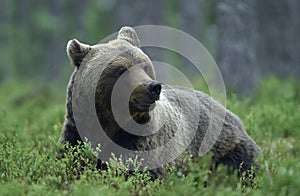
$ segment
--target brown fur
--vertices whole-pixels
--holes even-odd
[[[93,85],[95,78],[94,73],[97,71],[103,71],[101,77],[97,83],[95,104],[98,118],[107,135],[117,144],[129,149],[142,151],[154,149],[164,144],[172,138],[178,128],[182,136],[178,142],[178,146],[185,145],[189,145],[188,150],[192,156],[197,156],[204,136],[207,130],[210,120],[217,123],[222,115],[216,111],[225,111],[226,113],[222,130],[216,142],[211,149],[213,153],[213,162],[217,165],[221,163],[226,165],[230,168],[236,169],[242,172],[251,168],[254,163],[254,158],[259,153],[259,148],[253,140],[247,134],[239,118],[219,104],[207,95],[201,92],[174,86],[162,85],[162,91],[159,95],[163,98],[155,103],[165,109],[161,114],[165,120],[160,130],[156,133],[149,136],[137,136],[123,131],[113,117],[111,106],[111,95],[113,87],[123,71],[128,70],[128,79],[125,85],[129,88],[139,84],[130,97],[129,101],[130,112],[134,120],[141,124],[148,122],[151,118],[150,112],[157,107],[149,108],[141,108],[139,106],[149,102],[150,98],[148,87],[151,83],[155,82],[155,75],[153,66],[148,56],[142,52],[138,38],[134,30],[128,27],[125,27],[120,30],[118,38],[106,44],[101,44],[93,46],[82,44],[75,40],[69,42],[67,48],[67,52],[74,65],[89,70],[81,75],[77,75],[77,68],[74,72],[68,85],[67,100],[67,114],[65,120],[62,136],[62,143],[68,142],[72,145],[76,145],[77,141],[82,141],[79,135],[73,118],[72,99],[73,82],[75,78],[79,81],[84,81],[83,78],[90,78],[87,83],[81,84],[82,88],[88,88]],[[190,131],[194,126],[196,121],[198,129],[194,138],[190,144],[188,144]],[[159,176],[161,171],[158,170],[154,172],[154,177]],[[193,112],[195,107],[199,107],[199,113]],[[110,62],[107,67],[103,66],[108,60]],[[186,107],[186,111],[179,108],[183,106]],[[212,106],[219,110],[213,111]],[[181,114],[184,118],[178,118]],[[170,150],[176,152],[176,148]]]

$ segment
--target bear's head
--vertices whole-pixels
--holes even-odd
[[[140,49],[140,42],[136,33],[133,28],[127,27],[123,27],[119,32],[117,38],[105,44],[99,44],[92,46],[81,43],[74,39],[69,41],[67,45],[67,53],[72,63],[77,67],[75,70],[83,69],[83,73],[88,72],[88,74],[81,74],[81,77],[88,77],[90,81],[95,79],[95,73],[101,72],[100,78],[97,82],[97,86],[95,96],[95,104],[98,117],[102,125],[102,123],[111,129],[112,124],[116,124],[112,110],[112,92],[117,89],[116,95],[120,100],[120,104],[122,99],[128,99],[127,102],[131,118],[140,123],[148,122],[149,118],[149,112],[155,107],[155,103],[159,98],[162,87],[160,83],[155,80],[155,74],[153,64],[146,54]],[[73,78],[76,78],[76,71],[75,72]],[[126,97],[129,92],[131,94],[126,98]],[[84,88],[88,88],[87,84]],[[114,87],[118,85],[118,89]]]

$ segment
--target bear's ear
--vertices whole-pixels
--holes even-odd
[[[140,47],[140,41],[137,35],[137,34],[133,28],[129,27],[125,27],[127,26],[121,28],[118,34],[118,39],[122,39],[132,44],[133,46]]]
[[[78,40],[74,39],[72,40],[70,40],[67,45],[67,53],[69,57],[69,58],[73,64],[77,67],[79,67],[82,62],[84,58],[88,53],[91,49],[91,46],[90,46],[86,44],[80,43]]]

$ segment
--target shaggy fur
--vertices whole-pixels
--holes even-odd
[[[163,85],[160,94],[159,100],[155,101],[156,106],[151,109],[138,107],[150,101],[148,89],[149,83],[155,82],[155,75],[152,63],[146,54],[139,48],[140,44],[137,35],[133,29],[129,27],[123,27],[120,31],[117,39],[113,40],[108,43],[91,46],[81,43],[76,40],[69,41],[67,48],[67,52],[69,57],[76,68],[69,82],[67,93],[67,112],[61,138],[61,142],[64,144],[68,142],[72,145],[76,145],[78,141],[82,141],[77,130],[73,116],[72,101],[74,78],[78,81],[88,81],[83,78],[89,78],[88,82],[84,82],[80,84],[82,88],[88,88],[92,86],[95,78],[94,73],[97,71],[103,71],[101,76],[97,83],[95,104],[98,118],[107,135],[117,144],[128,149],[137,150],[141,151],[154,149],[164,144],[172,138],[178,131],[181,135],[180,140],[176,141],[178,146],[187,145],[189,146],[187,150],[192,156],[197,156],[204,136],[207,130],[210,121],[217,123],[221,120],[221,114],[217,111],[225,111],[226,114],[221,132],[216,142],[211,149],[213,156],[213,162],[215,165],[222,164],[226,165],[230,168],[239,170],[240,175],[243,171],[249,170],[254,163],[254,158],[259,153],[259,148],[253,140],[247,134],[239,118],[204,93],[190,89],[175,86]],[[141,84],[133,91],[129,101],[130,113],[134,120],[143,125],[153,118],[158,121],[163,117],[163,124],[159,131],[149,136],[139,136],[131,134],[123,130],[118,124],[114,118],[111,107],[111,94],[114,85],[122,73],[136,64],[143,64],[140,68],[130,71],[128,86],[133,85],[137,83]],[[161,112],[157,116],[151,117],[150,113],[155,111],[160,106]],[[88,71],[81,74],[77,75],[78,66]],[[154,178],[159,177],[161,172],[159,169],[153,172]],[[191,131],[196,125],[197,131],[195,136],[191,136]],[[105,168],[99,159],[98,168]],[[177,150],[176,145],[174,149],[170,149],[171,154]],[[110,61],[109,65],[105,68],[104,63]],[[109,145],[102,147],[109,150]],[[118,54],[110,60],[109,60],[114,54]],[[190,137],[193,137],[192,142],[189,142]],[[168,154],[163,154],[158,156],[168,156]],[[212,111],[212,107],[217,108]],[[184,110],[180,109],[185,106]]]

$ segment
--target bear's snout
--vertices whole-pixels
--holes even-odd
[[[158,82],[153,82],[149,84],[148,88],[147,88],[150,93],[152,99],[155,100],[159,100],[159,97],[161,92],[161,88],[162,88],[160,83]]]
[[[149,83],[147,82],[140,85],[134,90],[130,97],[130,102],[129,100],[131,111],[138,111],[143,112],[148,111],[154,109],[156,100],[159,100],[162,88],[162,84],[156,81],[152,81]]]

